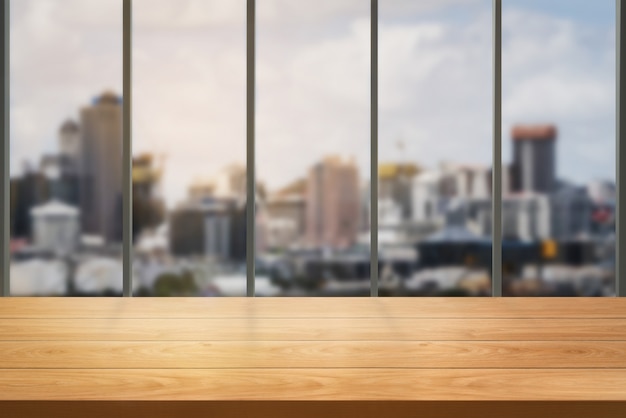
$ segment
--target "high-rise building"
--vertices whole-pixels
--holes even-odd
[[[109,243],[121,242],[122,234],[122,101],[120,96],[108,91],[93,100],[93,105],[81,108],[81,134],[82,138],[79,165],[81,183],[80,204],[83,233],[99,236]]]
[[[561,188],[550,196],[551,204],[551,234],[554,239],[561,240],[573,240],[588,237],[591,231],[593,210],[593,203],[585,187],[577,186],[566,186]]]
[[[556,152],[555,147],[557,135],[557,128],[552,125],[517,125],[512,128],[513,150],[512,179],[512,192],[521,192],[552,193],[557,186],[556,177]]]
[[[345,161],[337,156],[329,156],[313,166],[309,171],[307,188],[306,217],[306,241],[308,245],[319,248],[345,248],[355,243],[359,232],[360,214],[360,186],[358,169],[354,160]]]
[[[78,158],[80,154],[81,146],[80,126],[74,121],[68,118],[61,126],[59,130],[59,146],[61,155],[73,158]]]
[[[175,209],[168,214],[170,251],[177,256],[207,256],[223,262],[242,262],[246,256],[246,175],[245,166],[234,164],[226,167],[209,179],[198,179],[189,187],[187,199],[177,205]]]
[[[79,206],[80,202],[80,181],[78,164],[80,159],[81,141],[79,124],[72,120],[67,120],[60,126],[58,140],[59,152],[54,154],[46,154],[41,158],[40,167],[40,172],[47,178],[51,185],[51,197],[66,203],[72,206]]]
[[[38,172],[27,168],[23,174],[19,177],[12,178],[10,184],[11,224],[11,238],[27,238],[32,236],[32,220],[30,216],[30,212],[32,208],[45,202],[51,198],[51,184],[45,176]]]
[[[169,215],[169,243],[171,252],[176,256],[207,256],[225,262],[240,262],[245,260],[246,242],[245,222],[246,218],[245,205],[232,199],[224,198],[206,197],[200,200],[190,199],[180,204]]]

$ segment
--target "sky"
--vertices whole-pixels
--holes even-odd
[[[245,0],[133,0],[133,152],[151,152],[166,157],[163,191],[170,206],[183,199],[191,182],[207,178],[232,161],[245,163],[246,118],[245,85]],[[257,176],[273,190],[306,174],[309,167],[328,153],[356,159],[364,179],[368,177],[370,160],[370,35],[369,0],[257,0],[257,99],[256,104]],[[490,165],[492,133],[492,65],[491,0],[379,0],[379,161],[410,161],[431,169],[443,161]],[[615,17],[613,0],[503,0],[503,163],[510,162],[510,129],[514,123],[554,123],[558,126],[557,167],[559,177],[578,182],[615,178]],[[35,164],[41,154],[55,152],[58,128],[66,118],[78,118],[78,110],[107,88],[122,92],[122,0],[13,0],[11,14],[11,172],[18,173],[26,159]]]

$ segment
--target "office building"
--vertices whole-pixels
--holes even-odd
[[[169,244],[171,253],[176,256],[201,256],[224,262],[240,262],[245,260],[246,243],[245,220],[245,206],[231,199],[225,199],[208,197],[201,200],[189,200],[181,204],[169,214]]]
[[[190,185],[187,199],[179,204],[169,215],[169,242],[171,254],[178,256],[198,256],[207,257],[222,262],[240,262],[246,259],[246,173],[244,165],[232,164],[219,171],[216,175],[209,179],[198,179]]]
[[[80,128],[77,122],[71,119],[67,119],[61,126],[59,130],[59,152],[61,155],[76,159],[79,158],[81,150],[81,139]]]
[[[30,214],[32,208],[49,200],[51,196],[51,187],[50,183],[45,176],[38,172],[27,168],[23,175],[19,177],[12,178],[10,182],[10,199],[11,221],[11,238],[28,238],[32,236],[32,220]]]
[[[489,200],[491,191],[490,184],[491,173],[487,167],[442,163],[438,169],[425,171],[418,174],[413,181],[413,220],[418,223],[428,223],[441,225],[445,223],[451,212],[456,212],[465,207],[471,202],[483,202]]]
[[[557,186],[556,173],[556,148],[557,130],[554,125],[517,125],[512,128],[513,150],[512,177],[512,192],[521,192],[552,193]]]
[[[83,232],[87,234],[99,236],[107,243],[121,243],[122,233],[122,103],[120,96],[108,91],[94,99],[93,105],[81,108],[81,145],[79,166],[81,187],[80,204]]]
[[[593,202],[589,196],[585,187],[568,186],[561,188],[550,196],[552,214],[551,225],[553,238],[561,241],[569,241],[588,238],[591,231],[593,211]]]
[[[511,195],[503,199],[502,206],[502,235],[504,240],[524,241],[529,242],[547,239],[552,237],[552,222],[553,218],[552,213],[551,200],[548,195],[535,193],[519,194]],[[486,208],[490,211],[492,208]]]
[[[348,247],[356,243],[360,225],[360,185],[358,169],[354,160],[344,160],[337,156],[329,156],[313,166],[309,171],[307,186],[306,213],[306,244],[310,247],[339,249]]]

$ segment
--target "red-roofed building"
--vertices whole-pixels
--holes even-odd
[[[511,134],[513,141],[513,156],[511,185],[513,192],[526,192],[549,193],[553,192],[556,186],[556,148],[557,128],[553,125],[515,125],[512,130]]]

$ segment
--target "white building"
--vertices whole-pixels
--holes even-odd
[[[533,241],[551,238],[552,234],[551,209],[551,202],[548,194],[529,193],[524,193],[507,196],[503,201],[502,210],[503,228],[502,233],[504,238],[518,239],[524,241]]]
[[[30,213],[33,223],[33,243],[36,248],[41,251],[51,252],[60,256],[66,255],[74,253],[77,249],[80,237],[80,211],[76,208],[56,200],[52,200],[44,204],[33,208]]]
[[[470,202],[483,202],[490,199],[490,173],[488,167],[461,165],[445,163],[435,170],[425,171],[417,175],[414,180],[413,191],[413,221],[420,223],[433,223],[442,225],[446,222],[446,218],[450,211],[458,210]]]

